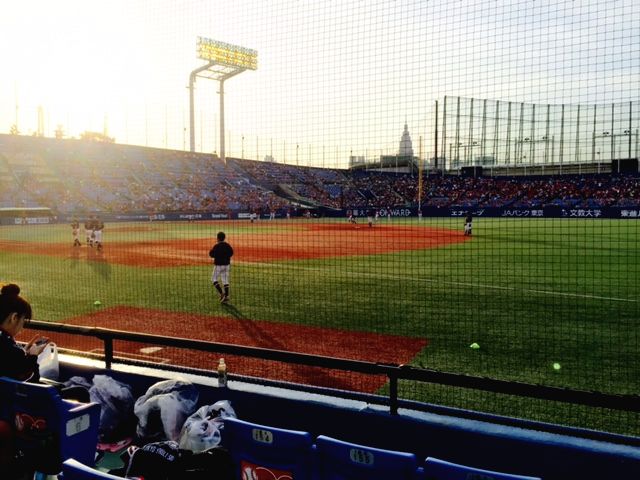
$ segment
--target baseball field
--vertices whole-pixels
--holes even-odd
[[[69,225],[0,226],[0,282],[17,282],[33,306],[35,319],[264,347],[372,361],[399,363],[503,379],[613,393],[637,393],[640,389],[639,222],[631,220],[515,219],[475,219],[473,237],[462,236],[462,219],[435,218],[431,219],[382,220],[371,229],[365,224],[349,225],[343,220],[291,220],[261,221],[110,223],[104,230],[104,249],[74,247]],[[442,387],[401,382],[402,397],[639,435],[638,415],[560,405]],[[270,364],[256,360],[228,358],[230,372],[371,392],[386,391],[385,379]],[[116,341],[115,350],[119,356],[199,367],[214,367],[214,356]],[[231,303],[220,304],[211,284],[211,262],[207,254],[221,229],[235,250],[231,273]],[[53,336],[59,346],[97,352],[102,345],[91,340]]]

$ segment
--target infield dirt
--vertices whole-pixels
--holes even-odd
[[[379,254],[435,248],[468,240],[461,232],[448,229],[417,226],[376,225],[371,229],[365,223],[356,226],[336,223],[288,224],[281,232],[260,228],[273,226],[272,222],[261,222],[261,226],[249,228],[241,233],[229,235],[228,239],[235,251],[234,262],[265,262]],[[129,241],[109,242],[109,230],[105,230],[104,250],[100,252],[86,246],[72,248],[71,243],[37,243],[18,241],[0,241],[0,250],[14,252],[70,258],[132,266],[155,267],[168,267],[209,264],[208,252],[213,244],[216,230],[213,225],[211,238]],[[155,226],[137,227],[136,233],[157,230]],[[122,232],[124,227],[113,227]]]

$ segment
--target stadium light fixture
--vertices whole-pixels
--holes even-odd
[[[197,55],[200,59],[229,67],[253,70],[257,70],[257,51],[223,42],[202,37],[197,37]]]
[[[226,163],[224,113],[224,81],[247,70],[257,70],[257,51],[243,47],[203,37],[197,37],[196,48],[198,58],[208,63],[192,71],[189,78],[190,112],[190,151],[195,152],[194,87],[196,78],[201,77],[219,81],[220,117],[220,159]]]

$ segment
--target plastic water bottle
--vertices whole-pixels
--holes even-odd
[[[218,376],[218,386],[221,387],[226,387],[227,385],[227,369],[224,358],[220,358],[219,363],[217,368]]]

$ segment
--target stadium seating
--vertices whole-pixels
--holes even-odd
[[[63,461],[62,476],[57,477],[61,480],[101,480],[99,479],[108,480],[122,480],[123,477],[115,476],[92,468],[72,458]]]
[[[417,176],[408,173],[329,169],[228,158],[226,164],[214,155],[122,145],[87,142],[68,142],[52,139],[0,134],[0,207],[48,207],[58,213],[80,215],[87,211],[111,213],[140,212],[202,212],[255,211],[265,213],[291,207],[290,201],[300,196],[311,204],[334,208],[386,208],[416,205],[419,196]],[[420,198],[422,207],[455,208],[569,208],[640,207],[640,177],[636,174],[561,174],[548,166],[543,175],[511,176],[507,170],[502,176],[469,177],[454,175],[426,175]]]
[[[467,480],[471,479],[486,480],[542,480],[538,477],[534,477],[503,473],[470,467],[449,462],[435,458],[427,458],[424,469],[426,480]]]
[[[223,437],[224,445],[230,452],[239,478],[262,478],[260,472],[271,472],[274,478],[287,478],[292,477],[298,480],[312,479],[312,435],[307,432],[281,429],[231,418],[227,418],[225,422]]]
[[[31,461],[37,471],[49,474],[55,474],[61,470],[63,461],[72,457],[89,465],[93,465],[97,445],[100,407],[97,403],[80,403],[62,399],[55,386],[21,382],[0,376],[1,417],[14,425],[16,433],[16,445]]]
[[[322,480],[386,480],[390,479],[399,480],[406,480],[419,478],[418,463],[415,455],[411,453],[380,449],[347,442],[321,435],[316,439],[318,478]]]

